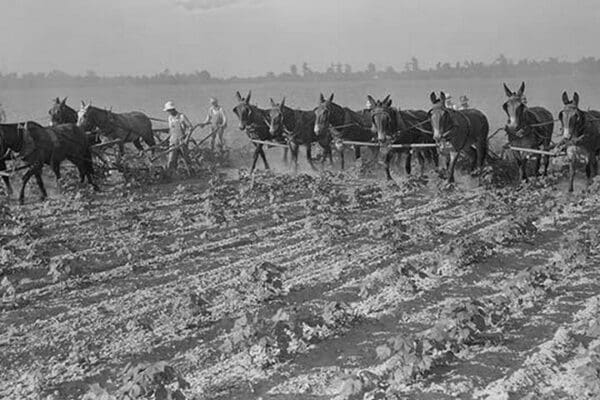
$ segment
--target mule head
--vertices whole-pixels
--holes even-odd
[[[454,122],[449,110],[446,106],[446,97],[444,92],[441,92],[439,97],[436,96],[435,92],[430,93],[430,99],[432,103],[432,107],[429,111],[428,114],[432,127],[434,140],[438,141],[444,138],[444,136],[454,128]]]
[[[370,115],[372,122],[372,131],[377,134],[378,141],[383,142],[397,131],[397,123],[395,111],[391,106],[393,104],[389,94],[384,100],[375,100],[372,96],[368,95],[368,100],[372,106],[370,109]]]
[[[77,113],[77,125],[85,131],[90,131],[95,127],[93,123],[91,113],[92,105],[90,101],[87,105],[83,100],[81,103],[81,107]]]
[[[237,116],[240,122],[239,127],[240,130],[245,130],[247,126],[252,123],[253,111],[252,107],[250,104],[251,95],[251,91],[249,91],[247,97],[243,98],[238,90],[236,93],[236,99],[238,103],[233,109],[233,113]]]
[[[507,101],[502,106],[508,118],[506,127],[512,130],[517,130],[521,125],[523,118],[523,114],[526,108],[524,97],[525,84],[523,81],[517,92],[513,92],[505,83],[503,84],[506,96],[508,97]]]
[[[334,94],[332,93],[329,98],[325,98],[325,97],[321,92],[319,100],[319,103],[317,107],[314,111],[315,115],[315,119],[314,132],[317,137],[324,135],[330,126],[331,124],[331,114],[335,106],[333,102]]]
[[[568,94],[564,91],[562,97],[562,99],[564,106],[563,110],[559,112],[558,118],[561,123],[563,139],[570,140],[574,136],[576,137],[580,135],[585,123],[585,115],[582,110],[580,110],[578,106],[579,102],[579,96],[577,92],[574,93],[572,100],[569,100]]]
[[[53,126],[59,124],[73,122],[69,120],[69,109],[66,104],[67,96],[62,101],[57,97],[54,101],[52,106],[49,110],[48,113],[51,119],[50,125]]]
[[[277,136],[285,132],[284,120],[285,102],[285,96],[279,104],[275,102],[272,98],[270,99],[271,107],[268,114],[269,115],[269,119],[268,123],[271,136]]]

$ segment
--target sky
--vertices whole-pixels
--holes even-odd
[[[331,0],[2,0],[0,48],[0,72],[45,72],[55,69],[78,74],[91,69],[102,75],[151,74],[165,70],[188,72],[206,69],[217,77],[261,75],[268,71],[288,71],[290,65],[306,62],[315,69],[322,70],[332,62],[349,63],[356,69],[363,69],[371,61],[381,68],[392,66],[399,69],[414,55],[424,68],[441,61],[452,62],[470,60],[490,62],[501,53],[512,59],[557,57],[572,60],[585,56],[599,56],[597,40],[600,36],[600,1],[588,0]]]

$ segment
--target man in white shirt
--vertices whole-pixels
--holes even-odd
[[[173,102],[169,100],[164,106],[163,112],[164,111],[168,113],[169,138],[169,148],[171,149],[168,156],[167,168],[176,170],[180,154],[181,155],[189,171],[191,165],[191,161],[188,154],[187,143],[188,136],[193,127],[187,116],[177,111]]]
[[[210,107],[207,116],[205,120],[200,126],[211,125],[211,149],[214,151],[215,141],[218,136],[219,142],[219,147],[222,148],[224,147],[224,140],[223,136],[227,125],[227,118],[223,109],[219,104],[217,98],[211,98],[210,101],[211,106]]]

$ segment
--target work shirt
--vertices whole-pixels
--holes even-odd
[[[185,137],[186,131],[190,130],[192,129],[192,125],[188,118],[182,113],[178,113],[176,116],[170,115],[168,116],[169,134],[169,140],[171,145],[175,144],[179,144]]]
[[[227,119],[225,114],[223,108],[219,106],[217,107],[211,106],[208,111],[208,114],[204,122],[210,124],[215,127],[225,127],[227,124]]]

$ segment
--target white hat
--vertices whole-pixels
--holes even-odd
[[[172,101],[167,101],[164,106],[163,111],[168,111],[176,109],[174,103]]]

